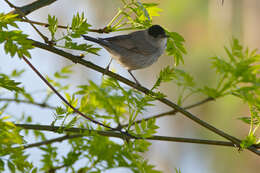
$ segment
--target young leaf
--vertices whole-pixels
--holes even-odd
[[[17,85],[20,85],[20,82],[15,82],[14,80],[8,79],[10,78],[6,75],[2,74],[0,74],[0,89],[1,87],[11,91],[20,92],[24,91],[25,90]]]
[[[58,20],[56,16],[54,16],[48,15],[48,25],[49,23],[48,29],[51,33],[52,40],[55,40],[55,37],[54,37],[58,27]]]
[[[187,52],[183,44],[185,40],[184,39],[181,35],[175,32],[171,32],[167,31],[167,34],[169,37],[167,41],[167,46],[166,50],[171,57],[171,54],[174,58],[175,63],[177,66],[180,62],[184,63],[183,56],[185,54],[187,54]]]

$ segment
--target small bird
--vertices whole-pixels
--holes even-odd
[[[118,61],[122,66],[126,68],[137,84],[140,85],[140,84],[131,72],[133,70],[141,69],[147,67],[151,65],[158,60],[158,59],[163,53],[166,47],[167,41],[167,37],[165,30],[159,25],[153,25],[147,29],[133,32],[129,34],[125,35],[120,35],[107,38],[94,38],[89,36],[83,35],[84,39],[93,42],[97,43],[106,49],[111,55],[111,59],[106,69],[108,70],[113,58]]]

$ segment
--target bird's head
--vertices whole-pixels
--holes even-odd
[[[168,37],[166,34],[165,30],[159,25],[152,25],[152,26],[148,28],[148,32],[149,36],[153,36],[152,37],[157,39],[166,38]]]

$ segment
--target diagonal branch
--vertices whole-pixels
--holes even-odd
[[[65,135],[61,137],[55,138],[48,140],[31,144],[26,145],[23,147],[24,149],[41,146],[41,145],[50,144],[56,142],[60,142],[64,140],[81,137],[86,136],[92,136],[97,134],[102,136],[119,138],[124,140],[125,138],[121,133],[113,131],[105,131],[89,129],[79,128],[65,128],[58,126],[39,125],[25,124],[14,124],[18,127],[19,127],[30,130],[39,130],[55,132],[59,133],[62,128],[64,132],[77,133],[74,135]],[[213,145],[220,146],[237,147],[239,147],[230,142],[214,140],[207,140],[201,139],[187,138],[175,137],[163,136],[153,135],[153,136],[146,138],[137,138],[133,136],[132,136],[128,138],[140,140],[141,139],[160,141],[190,143],[200,144]],[[260,145],[256,145],[253,147],[257,148],[260,148]]]
[[[35,11],[41,8],[49,5],[55,2],[56,1],[58,0],[38,0],[34,2],[23,6],[21,7],[16,7],[18,8],[16,9],[11,13],[15,13],[20,15],[17,9],[19,9],[24,15],[27,15],[34,11]],[[22,16],[21,16],[19,17],[24,17]]]
[[[47,45],[39,42],[37,41],[32,40],[34,46],[39,48],[44,49],[59,55],[65,58],[70,60],[75,63],[78,63],[84,66],[107,75],[120,81],[129,86],[130,86],[147,95],[150,95],[154,97],[159,101],[167,105],[177,111],[181,113],[185,116],[198,124],[219,135],[227,139],[236,145],[239,146],[241,142],[242,141],[228,134],[200,119],[196,116],[166,98],[158,97],[156,97],[156,93],[155,93],[148,89],[142,86],[137,85],[133,82],[117,74],[107,70],[90,62],[83,59],[79,56],[75,56],[62,50]],[[260,156],[260,151],[257,151],[257,150],[254,146],[247,148],[251,151],[255,153]]]

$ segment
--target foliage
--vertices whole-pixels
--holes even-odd
[[[260,107],[255,106],[251,106],[250,113],[251,111],[251,117],[249,118],[245,117],[243,118],[239,118],[243,121],[248,124],[250,124],[250,129],[248,135],[246,137],[242,142],[240,146],[244,149],[250,147],[252,145],[259,144],[260,142],[260,138],[257,138],[255,134],[257,130],[260,125]],[[249,119],[249,123],[248,121]]]
[[[6,120],[10,117],[1,115],[2,113],[0,112],[1,117],[0,118],[0,142],[1,140],[0,147],[0,172],[4,171],[5,170],[5,166],[7,166],[12,173],[16,172],[16,170],[18,170],[22,172],[30,172],[31,168],[33,167],[31,163],[27,161],[28,155],[25,155],[23,150],[19,147],[23,142],[23,138],[20,134],[20,130],[11,122]]]
[[[0,33],[1,31],[0,38],[0,44],[3,43],[4,43],[4,48],[7,55],[9,52],[12,57],[16,54],[20,57],[25,56],[30,57],[30,54],[28,50],[33,48],[32,43],[31,41],[27,39],[28,35],[24,34],[23,34],[21,30],[9,30],[8,24],[9,25],[18,29],[19,29],[16,23],[14,22],[18,20],[16,17],[18,15],[10,14],[6,14],[0,13]]]
[[[156,123],[156,117],[144,121],[143,116],[147,109],[153,106],[155,100],[166,97],[160,90],[161,84],[171,82],[176,85],[179,94],[177,104],[181,105],[191,96],[195,93],[216,99],[230,94],[242,100],[250,106],[251,116],[239,118],[244,122],[250,125],[249,133],[241,143],[241,148],[248,148],[253,145],[259,144],[259,138],[255,135],[260,123],[260,101],[259,56],[255,50],[244,49],[237,39],[232,40],[231,48],[225,48],[228,58],[216,57],[212,58],[212,67],[216,70],[218,77],[216,87],[205,86],[200,88],[191,74],[175,66],[184,62],[183,55],[187,53],[184,46],[184,39],[179,33],[166,31],[169,37],[167,44],[168,55],[174,56],[175,64],[166,67],[161,70],[156,81],[151,90],[151,94],[144,95],[136,89],[128,88],[113,78],[103,78],[99,85],[90,80],[85,84],[76,87],[76,91],[72,92],[70,85],[63,81],[69,81],[73,70],[73,66],[66,66],[52,75],[45,77],[48,81],[61,95],[65,95],[66,100],[74,107],[88,117],[100,123],[95,124],[77,115],[71,107],[65,104],[54,107],[50,106],[50,100],[54,94],[51,90],[42,91],[44,98],[40,99],[32,92],[27,92],[20,84],[12,79],[20,77],[24,71],[15,69],[11,74],[0,74],[0,87],[9,90],[8,94],[4,91],[0,96],[8,96],[14,101],[27,103],[45,108],[52,109],[54,115],[49,127],[59,126],[55,133],[70,136],[66,130],[74,127],[84,129],[77,138],[67,138],[68,151],[60,154],[58,146],[51,143],[37,146],[41,152],[41,164],[37,167],[34,162],[30,163],[23,147],[27,146],[26,135],[36,140],[46,142],[47,138],[46,132],[41,129],[31,130],[21,130],[8,120],[7,111],[10,107],[10,102],[1,101],[0,110],[0,172],[4,171],[8,168],[10,172],[36,172],[40,171],[53,172],[60,170],[64,172],[102,172],[113,168],[124,167],[130,169],[134,172],[153,173],[159,172],[143,157],[143,153],[149,150],[150,142],[145,139],[155,135],[159,127]],[[123,5],[105,28],[97,31],[104,33],[137,29],[145,29],[152,25],[152,19],[162,11],[156,3],[144,3],[134,0],[121,0]],[[57,37],[59,30],[59,21],[57,17],[48,15],[48,29],[52,44],[48,45],[98,55],[99,49],[85,43],[80,44],[74,40],[93,30],[84,13],[78,13],[72,17],[71,23],[61,37]],[[6,54],[19,57],[30,56],[29,50],[33,49],[32,42],[22,31],[16,23],[21,20],[11,13],[6,14],[0,13],[0,43],[3,43]],[[112,131],[120,134],[121,140],[106,136],[99,135],[98,132],[110,132],[102,124],[117,129]],[[36,122],[25,113],[20,116],[10,116],[13,121],[27,123]],[[179,168],[175,172],[182,172]],[[135,138],[130,139],[129,135]],[[138,119],[142,119],[139,123]]]

